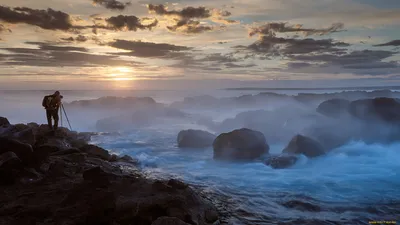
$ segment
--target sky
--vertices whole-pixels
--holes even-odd
[[[400,0],[221,0],[178,0],[169,2],[162,0],[134,0],[130,1],[104,0],[2,0],[0,4],[0,89],[187,89],[196,88],[259,87],[371,86],[386,85],[400,85]]]

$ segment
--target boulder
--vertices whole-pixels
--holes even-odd
[[[0,154],[7,152],[13,152],[21,159],[24,164],[29,164],[33,157],[33,150],[31,145],[27,144],[25,144],[16,140],[2,137],[0,137]]]
[[[32,122],[30,123],[28,123],[27,126],[33,129],[38,129],[39,128],[39,124]]]
[[[13,185],[16,181],[16,176],[14,172],[12,170],[8,169],[4,169],[0,168],[0,186],[7,185]]]
[[[7,152],[0,155],[0,168],[3,169],[20,169],[21,167],[21,161],[18,157],[14,152]]]
[[[287,168],[292,166],[296,163],[298,158],[296,156],[290,155],[279,155],[275,156],[270,156],[266,159],[265,164],[275,169],[282,169]]]
[[[189,186],[181,181],[174,179],[170,179],[167,184],[168,185],[172,187],[172,188],[179,189],[185,189]]]
[[[357,100],[350,103],[349,110],[350,114],[360,119],[369,121],[374,120],[378,120],[393,123],[393,122],[398,123],[400,122],[400,103],[398,100],[391,98],[376,98],[374,99],[367,99]]]
[[[88,144],[80,148],[81,151],[88,154],[90,156],[94,156],[99,158],[105,160],[109,161],[111,158],[111,156],[108,151],[104,149],[97,146]]]
[[[186,223],[178,218],[174,217],[160,217],[156,219],[151,225],[188,225],[190,224]]]
[[[6,126],[10,125],[10,124],[7,118],[3,117],[0,117],[0,128],[2,126]]]
[[[43,146],[35,147],[34,146],[33,153],[33,157],[30,163],[31,166],[35,168],[39,168],[42,163],[46,160],[47,160],[50,155],[60,151],[60,150],[58,147],[49,145],[41,145]]]
[[[348,110],[350,103],[351,102],[345,99],[331,99],[323,102],[318,106],[316,111],[319,113],[329,117],[337,118],[343,115],[348,113]]]
[[[269,147],[264,136],[261,132],[245,128],[241,129],[235,130],[228,133],[223,133],[218,136],[213,143],[214,155],[214,159],[221,160],[247,161],[256,159],[265,154],[269,152]]]
[[[283,153],[292,154],[303,154],[308,157],[315,157],[320,156],[325,154],[326,152],[323,146],[317,141],[308,137],[301,135],[296,135],[296,136],[292,138],[287,147],[282,151]]]
[[[14,138],[24,143],[31,144],[29,145],[34,145],[36,141],[36,138],[34,132],[32,128],[27,128],[27,129],[20,131],[19,132],[14,134],[13,137]]]
[[[109,180],[109,174],[106,172],[100,167],[94,167],[83,172],[83,177],[85,181],[101,186],[104,185],[108,185],[110,181]]]
[[[194,130],[190,129],[188,130],[184,130],[179,132],[177,139],[178,145],[178,147],[183,148],[200,148],[211,147],[216,137],[216,136],[208,132],[200,130]]]

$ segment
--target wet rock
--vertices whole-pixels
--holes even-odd
[[[33,123],[29,123],[26,125],[30,128],[34,129],[34,130],[39,128],[39,124],[35,123],[31,122]]]
[[[14,138],[24,143],[31,144],[29,145],[34,145],[36,141],[36,138],[34,132],[32,128],[27,128],[29,129],[26,129],[14,134],[13,137]]]
[[[0,168],[3,169],[20,169],[22,165],[21,161],[18,157],[14,152],[7,152],[0,155]]]
[[[188,185],[178,180],[174,179],[170,179],[167,184],[168,185],[172,187],[172,188],[179,189],[185,189],[189,186]]]
[[[127,155],[123,155],[125,156],[119,157],[117,155],[116,163],[129,164],[134,166],[138,166],[139,165],[139,161],[138,160],[131,157]]]
[[[276,156],[270,156],[266,159],[265,164],[275,169],[280,169],[287,168],[292,166],[296,163],[298,158],[296,156],[286,155],[280,155]]]
[[[321,114],[331,117],[337,118],[345,114],[348,114],[348,110],[350,103],[351,102],[345,99],[331,99],[321,103],[318,107],[316,111]]]
[[[10,124],[7,118],[3,117],[0,117],[0,128],[2,126],[6,126],[10,125]]]
[[[349,112],[354,116],[362,120],[371,121],[375,120],[379,120],[387,122],[393,122],[400,123],[400,103],[397,99],[389,98],[376,98],[374,99],[367,99],[359,100],[351,102],[349,108]]]
[[[112,215],[113,215],[116,209],[116,196],[114,192],[110,191],[101,190],[94,192],[94,193],[91,197],[88,203],[89,208],[88,209],[88,213],[86,217],[86,224],[113,224],[114,219]]]
[[[216,136],[208,132],[200,130],[193,130],[189,129],[191,130],[184,130],[179,132],[177,139],[178,147],[183,148],[203,148],[212,146],[214,140],[215,140]]]
[[[269,147],[264,136],[261,132],[243,128],[244,129],[235,130],[231,132],[222,134],[218,136],[215,140],[213,144],[214,152],[214,159],[223,160],[246,161],[253,160],[258,158],[264,154],[268,153]]]
[[[61,161],[52,161],[50,164],[46,174],[48,178],[64,178],[66,175],[66,169],[67,165],[65,162]]]
[[[12,185],[15,184],[16,180],[16,176],[14,172],[15,171],[13,171],[9,169],[4,169],[0,168],[0,186]]]
[[[84,163],[87,158],[87,154],[83,153],[72,153],[64,155],[63,154],[63,158],[66,159],[66,160],[71,162],[81,164],[79,163]]]
[[[102,168],[98,166],[87,170],[83,172],[83,177],[85,181],[90,182],[96,185],[103,186],[103,185],[107,185],[110,183],[109,178],[109,174],[105,172]]]
[[[118,160],[118,156],[114,154],[112,154],[109,161],[112,162],[116,162]]]
[[[162,181],[156,181],[152,184],[152,188],[155,190],[160,191],[171,191],[174,189],[169,185],[167,184]]]
[[[53,156],[69,155],[70,154],[81,153],[81,150],[80,150],[76,148],[68,148],[70,149],[62,150],[54,151],[50,154]]]
[[[174,217],[160,217],[154,221],[151,225],[188,225],[190,224],[186,223],[178,218]]]
[[[212,209],[209,209],[205,211],[205,218],[208,223],[213,223],[218,220],[219,216],[218,217],[218,212],[216,210]]]
[[[79,149],[83,152],[88,154],[88,155],[97,157],[101,159],[109,161],[111,157],[111,156],[107,150],[104,150],[104,149],[94,145],[86,145]]]
[[[288,208],[294,209],[302,211],[319,212],[321,211],[321,208],[318,206],[310,203],[297,200],[293,200],[283,203],[282,205]]]
[[[283,153],[292,154],[303,154],[308,157],[315,157],[323,155],[326,153],[324,147],[318,142],[308,137],[300,135],[296,135],[296,136],[292,138],[287,147],[282,151]]]
[[[16,140],[11,139],[2,137],[0,137],[0,154],[11,151],[15,153],[21,160],[24,164],[29,164],[33,156],[33,150],[31,146],[32,145],[25,144]]]

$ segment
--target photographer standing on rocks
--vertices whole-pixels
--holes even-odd
[[[46,113],[49,129],[50,127],[50,130],[56,131],[58,127],[58,123],[59,119],[58,111],[61,105],[61,100],[63,97],[58,90],[52,95],[48,95],[43,98],[42,106],[46,109]],[[52,117],[54,120],[54,128],[52,125]]]

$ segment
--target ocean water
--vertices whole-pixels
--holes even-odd
[[[223,215],[223,222],[236,225],[259,224],[368,224],[373,221],[400,222],[400,143],[383,144],[379,143],[367,144],[363,142],[352,142],[333,150],[325,156],[309,159],[302,157],[292,168],[275,170],[261,163],[234,163],[213,161],[213,149],[209,148],[200,150],[188,149],[178,149],[176,141],[179,130],[192,128],[207,129],[193,123],[181,122],[183,123],[167,122],[163,124],[155,124],[145,127],[131,129],[123,132],[118,136],[96,136],[91,141],[117,154],[127,154],[139,159],[141,167],[146,175],[155,179],[174,177],[185,181],[193,185],[218,206]],[[41,100],[45,92],[8,92],[0,97],[0,116],[8,117],[11,123],[28,122],[45,123],[45,115],[41,105]],[[153,97],[156,101],[166,103],[183,100],[184,97],[208,94],[218,97],[239,96],[243,94],[257,94],[257,91],[237,91],[193,92],[153,91],[137,92],[66,92],[64,101],[97,98],[103,96],[124,96]],[[79,131],[92,131],[96,120],[95,116],[76,111],[71,112],[67,109],[73,129]],[[238,113],[237,108],[222,112],[207,112],[209,116],[222,120]],[[279,154],[287,143],[272,145],[270,152]],[[188,108],[187,112],[196,113]]]
[[[176,133],[173,129],[163,130],[159,128],[134,130],[117,137],[101,136],[93,139],[94,143],[109,149],[118,154],[128,154],[140,160],[142,169],[149,176],[155,178],[176,177],[198,186],[212,199],[221,201],[230,217],[227,220],[228,224],[340,224],[366,224],[375,220],[398,221],[400,214],[400,143],[394,143],[389,145],[375,144],[366,144],[362,142],[353,142],[334,150],[325,156],[314,159],[301,158],[293,168],[275,170],[260,163],[236,163],[218,162],[213,160],[213,152],[211,148],[200,150],[177,148],[176,140]],[[298,201],[304,204],[312,204],[311,211],[306,209],[285,207],[285,202]],[[271,146],[271,153],[278,153],[283,149],[283,145]],[[314,206],[319,208],[315,213]]]

